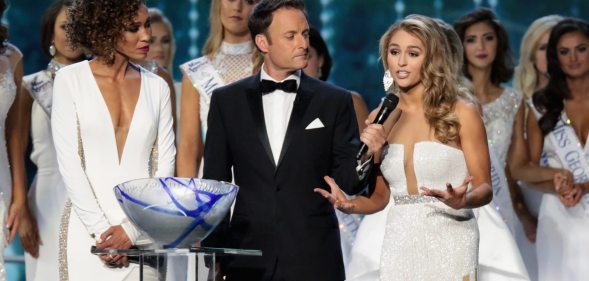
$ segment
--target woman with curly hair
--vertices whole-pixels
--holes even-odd
[[[203,48],[203,56],[182,64],[180,68],[183,73],[180,110],[180,137],[178,143],[177,166],[177,175],[182,176],[198,176],[204,149],[204,140],[207,130],[207,119],[212,91],[217,88],[252,75],[257,72],[257,68],[261,63],[261,57],[255,48],[248,27],[248,19],[254,5],[259,0],[212,0],[210,12],[210,32]]]
[[[21,131],[23,124],[21,116],[23,111],[23,94],[20,90],[23,76],[22,54],[19,49],[7,41],[8,37],[8,28],[0,24],[0,220],[3,230],[0,234],[0,253],[4,252],[7,245],[11,243],[18,229],[23,216],[26,212],[26,182],[24,160],[24,136]],[[0,254],[0,280],[6,280],[6,270],[4,266],[4,258]],[[0,19],[7,8],[6,0],[0,0]]]
[[[331,188],[331,194],[322,189],[316,189],[337,208],[345,212],[369,214],[382,210],[388,204],[392,204],[387,214],[379,271],[380,280],[476,280],[478,249],[478,230],[472,209],[491,202],[490,170],[484,126],[476,105],[466,101],[458,86],[457,75],[452,74],[452,59],[444,55],[450,52],[450,46],[444,32],[434,20],[424,16],[410,16],[392,26],[381,38],[380,51],[385,68],[389,70],[394,80],[394,87],[399,96],[398,113],[388,137],[388,145],[384,150],[374,193],[369,196],[348,200],[331,178],[325,177]],[[352,276],[348,274],[348,280],[360,279],[366,276]],[[356,239],[364,239],[360,232]]]
[[[91,61],[83,61],[63,68],[56,74],[51,121],[53,139],[57,154],[58,166],[70,199],[67,203],[61,219],[59,265],[60,280],[138,280],[139,266],[130,262],[125,255],[103,255],[99,257],[92,255],[89,250],[92,245],[99,249],[141,247],[147,246],[152,242],[142,235],[125,216],[112,191],[113,186],[132,179],[160,176],[173,176],[175,152],[169,89],[164,80],[152,73],[131,63],[130,60],[143,60],[147,55],[151,33],[148,11],[142,0],[121,1],[117,0],[76,0],[68,10],[67,35],[72,48],[84,48],[95,56]],[[149,280],[157,280],[158,274],[154,268],[146,267],[143,277]]]

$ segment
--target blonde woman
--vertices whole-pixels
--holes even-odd
[[[150,49],[147,55],[147,59],[155,62],[160,67],[164,68],[172,77],[173,71],[173,62],[176,49],[176,45],[172,25],[168,18],[164,15],[162,11],[156,8],[149,8],[149,12],[151,23],[152,32],[150,44]]]
[[[197,176],[203,152],[204,137],[207,130],[207,120],[210,98],[214,89],[252,75],[255,70],[257,56],[248,27],[248,19],[256,0],[213,0],[211,5],[210,18],[211,29],[203,50],[203,56],[185,63],[180,66],[183,73],[181,96],[182,101],[180,111],[180,136],[178,145],[177,164],[177,171],[178,176],[192,177]]]
[[[434,20],[423,16],[411,16],[392,26],[381,38],[380,48],[385,68],[392,74],[395,89],[399,94],[399,113],[388,136],[389,145],[385,147],[375,190],[371,196],[348,200],[330,177],[325,178],[331,188],[331,193],[321,189],[316,189],[337,208],[345,212],[371,214],[379,211],[389,204],[380,259],[379,280],[476,280],[478,261],[478,230],[472,209],[491,202],[490,164],[484,126],[477,107],[461,98],[456,75],[452,75],[452,58],[442,55],[450,52],[450,46],[444,32]],[[347,275],[348,281],[365,277]],[[357,241],[367,238],[358,232]]]
[[[525,98],[530,98],[536,90],[540,89],[547,85],[549,78],[547,72],[546,50],[551,29],[564,18],[557,15],[549,15],[538,19],[533,22],[525,33],[520,46],[520,59],[519,64],[515,69],[514,86],[521,91]]]
[[[515,69],[514,85],[516,89],[520,91],[526,100],[531,98],[534,92],[546,86],[548,81],[546,51],[551,30],[563,17],[556,15],[549,15],[538,19],[533,22],[525,33],[520,46],[520,59],[519,64]],[[532,280],[538,280],[537,271],[538,271],[535,242],[537,225],[537,218],[540,206],[542,196],[542,192],[536,190],[528,187],[522,182],[518,182],[521,186],[522,196],[525,203],[514,205],[516,212],[520,211],[524,215],[519,217],[524,227],[522,231],[517,231],[515,237],[521,253],[529,273]],[[519,150],[528,150],[524,137],[525,125],[522,119],[514,124],[514,147],[520,146]],[[524,169],[513,167],[512,175],[516,176]],[[526,107],[526,113],[530,109]]]

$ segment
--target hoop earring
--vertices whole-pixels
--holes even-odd
[[[391,86],[393,85],[394,81],[389,70],[386,70],[383,77],[383,82],[384,90],[387,91],[388,91]]]
[[[49,47],[49,54],[52,56],[50,57],[54,57],[56,54],[56,48],[53,42],[52,42],[50,46]]]

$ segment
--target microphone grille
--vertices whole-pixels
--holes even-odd
[[[399,101],[399,97],[392,93],[390,93],[383,99],[382,106],[390,110],[394,110],[394,109],[397,105]]]

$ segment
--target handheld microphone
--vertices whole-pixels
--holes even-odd
[[[399,97],[394,94],[389,92],[383,100],[381,107],[376,117],[373,122],[373,124],[383,124],[390,114],[396,107],[399,101]],[[367,144],[362,143],[362,145],[356,156],[359,161],[366,152],[367,152],[368,148]]]

